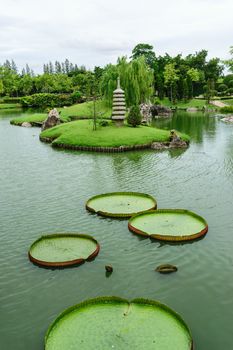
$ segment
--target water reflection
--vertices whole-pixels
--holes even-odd
[[[191,137],[192,141],[194,141],[198,143],[202,143],[204,135],[207,134],[214,136],[216,131],[216,119],[210,114],[200,112],[196,113],[189,113],[181,111],[177,111],[179,112],[175,112],[172,118],[158,119],[153,121],[153,125],[159,128],[169,129],[175,129],[179,131],[187,134]]]

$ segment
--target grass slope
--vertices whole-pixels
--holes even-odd
[[[222,103],[223,102],[227,104],[232,106],[233,104],[233,99],[225,99],[227,100],[222,99]]]
[[[42,113],[37,113],[35,114],[23,115],[22,117],[18,117],[10,121],[11,124],[16,125],[22,125],[22,123],[27,122],[31,123],[33,126],[34,122],[36,125],[37,123],[39,124],[43,122],[46,119],[47,115],[48,114]]]
[[[8,109],[17,108],[21,108],[21,105],[18,103],[0,103],[0,109]]]
[[[169,140],[170,131],[158,129],[152,127],[142,126],[136,128],[130,127],[126,125],[120,128],[119,128],[112,124],[106,127],[100,127],[94,132],[92,122],[87,120],[83,120],[81,121],[76,121],[54,127],[45,131],[40,134],[40,139],[50,139],[54,146],[61,144],[69,146],[79,146],[102,147],[109,147],[130,146],[142,144],[148,144],[154,142],[165,142]],[[182,139],[189,140],[188,136],[184,134],[181,134]]]
[[[76,119],[89,118],[93,118],[93,108],[94,106],[93,101],[89,101],[91,102],[87,102],[70,106],[71,107],[60,108],[59,111],[61,112],[61,116],[65,118]],[[96,102],[96,109],[97,117],[100,118],[110,118],[111,116],[111,108],[107,107],[104,101],[100,100]]]

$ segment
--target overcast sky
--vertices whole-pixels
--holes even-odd
[[[115,63],[118,56],[129,55],[137,43],[148,43],[154,46],[156,55],[167,53],[174,55],[181,53],[185,55],[203,49],[207,49],[210,57],[229,58],[229,48],[233,43],[233,0],[144,0],[140,1],[132,0],[68,0],[64,1],[56,0],[0,0],[0,64],[7,59],[14,59],[18,66],[22,67],[27,63],[37,72],[41,72],[43,63],[58,60],[62,61],[66,58],[79,65],[84,65],[88,68],[92,68],[96,65],[102,66],[108,63]]]

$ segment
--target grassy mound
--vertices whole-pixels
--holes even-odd
[[[59,108],[60,113],[61,111],[61,116],[66,119],[72,119],[72,120],[76,119],[93,118],[93,112],[94,106],[93,101],[89,101],[91,102],[87,102],[73,105],[74,106]],[[96,102],[96,109],[97,117],[100,118],[110,118],[111,116],[111,108],[107,107],[104,101],[100,100]]]
[[[111,123],[108,127],[99,127],[95,132],[93,129],[93,125],[92,121],[86,120],[80,120],[57,126],[53,128],[46,130],[40,134],[41,141],[51,141],[54,146],[64,145],[67,146],[76,146],[99,147],[110,147],[131,146],[143,144],[149,144],[153,142],[169,142],[170,131],[158,129],[152,127],[142,126],[135,128],[125,125],[120,128]],[[184,134],[180,134],[183,140],[188,141],[189,137]]]

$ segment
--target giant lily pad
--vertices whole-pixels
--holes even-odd
[[[66,310],[55,320],[48,330],[45,340],[45,350],[103,350],[107,349],[136,350],[192,350],[192,338],[188,328],[180,316],[168,307],[158,302],[142,299],[136,299],[131,302],[117,297],[103,297],[85,301]]]
[[[86,204],[86,208],[90,211],[98,214],[103,216],[114,217],[123,217],[127,218],[137,213],[142,212],[149,210],[156,209],[157,205],[156,200],[148,194],[139,193],[135,192],[114,192],[112,193],[100,194],[89,199]]]
[[[43,236],[37,240],[32,244],[28,253],[30,260],[34,263],[47,267],[62,267],[80,264],[84,262],[92,259],[97,256],[100,248],[98,243],[95,239],[90,236],[82,234],[76,234],[67,233],[63,234],[54,234]]]
[[[192,240],[200,237],[207,233],[208,229],[207,222],[200,216],[194,213],[187,210],[179,209],[159,209],[161,210],[152,211],[143,213],[136,215],[129,220],[128,226],[130,230],[140,235],[146,236],[161,240],[170,241],[181,241]]]

